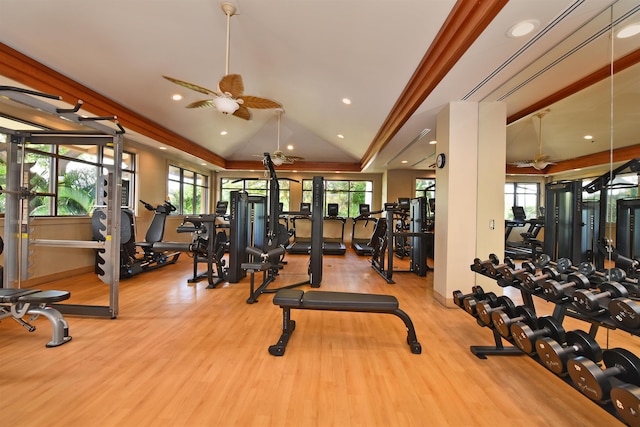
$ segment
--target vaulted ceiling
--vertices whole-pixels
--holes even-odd
[[[0,83],[60,94],[70,106],[82,97],[87,115],[117,114],[129,138],[140,143],[186,153],[205,162],[213,169],[257,169],[260,153],[275,151],[278,141],[277,111],[253,109],[250,121],[218,113],[215,109],[186,109],[186,104],[209,97],[162,79],[164,74],[214,90],[227,71],[243,75],[245,93],[278,101],[284,108],[280,129],[280,147],[305,160],[282,168],[309,170],[381,171],[385,169],[427,169],[434,162],[435,115],[450,101],[505,101],[508,112],[507,162],[534,158],[541,143],[544,153],[559,161],[606,152],[611,147],[635,150],[640,133],[637,107],[640,96],[639,35],[622,40],[609,35],[626,25],[639,22],[637,1],[581,0],[458,1],[450,0],[236,0],[236,13],[228,19],[217,0],[113,0],[105,3],[82,0],[39,1],[5,0],[0,1]],[[514,24],[527,20],[537,23],[534,32],[520,39],[505,35]],[[547,109],[542,129],[534,114]],[[226,55],[228,23],[230,28],[228,63]],[[170,99],[175,93],[184,96],[179,102]],[[587,132],[594,137],[589,142],[582,139]]]

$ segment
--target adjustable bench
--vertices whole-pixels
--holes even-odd
[[[273,300],[274,305],[279,305],[283,310],[283,332],[278,342],[269,347],[269,353],[275,356],[282,356],[291,335],[295,329],[295,321],[290,318],[290,309],[299,309],[381,313],[393,314],[401,318],[405,324],[408,333],[407,342],[413,354],[421,354],[421,346],[417,339],[413,324],[409,316],[399,308],[398,300],[394,296],[388,295],[365,294],[341,292],[313,291],[307,291],[288,289],[282,289],[277,292]]]
[[[70,293],[66,291],[50,290],[43,291],[30,289],[0,288],[0,319],[11,317],[32,333],[37,328],[22,319],[27,314],[32,314],[31,321],[41,315],[47,317],[50,321],[52,325],[52,340],[45,345],[48,347],[55,347],[63,344],[73,339],[68,333],[68,324],[59,311],[46,305],[65,300],[70,298]]]

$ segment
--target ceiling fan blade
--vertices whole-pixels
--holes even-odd
[[[237,117],[245,120],[249,120],[251,118],[251,114],[247,108],[243,105],[239,105],[239,108],[232,114]]]
[[[213,100],[200,100],[202,101],[197,101],[189,104],[185,107],[188,108],[207,108],[214,107],[214,105]]]
[[[209,95],[220,96],[217,92],[211,90],[201,86],[195,84],[180,80],[167,76],[162,75],[162,77],[173,83],[192,90]]]
[[[229,93],[233,98],[237,98],[242,96],[244,92],[244,88],[242,78],[239,74],[228,74],[221,79],[219,83],[219,90],[223,93]]]
[[[260,97],[252,96],[247,95],[239,97],[245,102],[242,104],[248,108],[261,109],[273,109],[282,108],[281,104],[275,101]]]

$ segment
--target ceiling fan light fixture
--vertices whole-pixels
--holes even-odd
[[[284,160],[280,157],[273,157],[272,159],[272,163],[276,166],[281,166],[284,162]]]
[[[239,103],[235,100],[231,98],[223,97],[217,97],[212,100],[217,110],[224,114],[233,114],[239,107]]]

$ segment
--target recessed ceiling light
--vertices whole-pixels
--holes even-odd
[[[201,163],[202,166],[206,166],[207,164],[208,163],[203,163],[205,162]]]
[[[432,140],[430,141],[429,142],[430,145],[434,145],[438,142],[436,140]]]
[[[343,98],[342,101],[345,105],[349,105],[351,104],[351,100],[348,98]]]
[[[163,146],[159,147],[160,150],[166,150],[167,148]]]
[[[222,131],[221,130],[220,135],[223,135],[221,136],[227,135],[227,131]]]
[[[287,145],[287,149],[289,150],[293,150],[294,146],[290,144],[291,145]]]
[[[177,101],[179,101],[183,99],[182,95],[178,94],[174,94],[173,96],[172,94],[172,100]]]
[[[636,35],[640,33],[640,23],[633,23],[625,26],[617,32],[616,37],[620,39],[628,38]]]
[[[507,36],[512,38],[516,38],[525,36],[533,32],[540,25],[539,21],[535,20],[526,20],[518,23],[511,27],[507,32]]]
[[[344,136],[342,134],[338,134],[337,137],[341,139],[344,139]]]
[[[591,135],[585,135],[583,138],[586,140],[592,140],[593,138],[593,136]]]
[[[406,160],[402,160],[401,163],[404,164],[408,163],[408,161]]]

